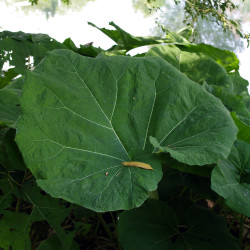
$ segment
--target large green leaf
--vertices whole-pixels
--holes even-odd
[[[190,164],[202,165],[215,162],[219,159],[227,157],[231,147],[236,137],[237,130],[230,115],[218,99],[207,93],[204,89],[187,78],[169,64],[160,58],[134,58],[121,56],[92,58],[84,57],[67,50],[58,50],[50,53],[33,72],[27,72],[21,100],[22,115],[18,123],[17,135],[16,139],[27,165],[38,180],[38,184],[45,190],[54,197],[59,197],[97,211],[128,209],[141,205],[148,196],[148,192],[155,190],[162,175],[161,170],[161,160],[157,154],[151,154],[155,150],[148,139],[150,135],[155,136],[162,146],[166,146],[171,155],[178,160]],[[134,167],[125,167],[121,163],[132,161],[143,162],[152,166],[153,171]]]
[[[194,81],[204,86],[210,93],[219,98],[229,111],[233,111],[249,120],[250,120],[250,113],[248,109],[248,105],[250,99],[246,87],[248,83],[247,81],[240,77],[240,75],[236,72],[228,74],[226,70],[238,68],[238,60],[232,52],[220,50],[208,45],[200,44],[202,45],[174,45],[156,46],[150,49],[146,54],[146,56],[159,56],[170,63],[175,67]]]
[[[207,61],[207,65],[210,65],[214,67],[211,63],[214,61],[221,66],[228,72],[239,69],[239,60],[234,53],[226,50],[222,50],[218,48],[205,44],[186,44],[175,42],[174,45],[167,46],[163,47],[161,46],[157,46],[153,48],[149,52],[149,54],[154,53],[158,53],[161,57],[161,50],[158,51],[158,48],[165,50],[163,54],[167,52],[166,58],[172,59],[172,62],[175,62],[176,67],[180,65],[186,69],[194,65],[192,61],[193,60],[195,61],[200,60],[203,65],[205,60],[206,59],[210,58],[212,62]],[[198,74],[197,70],[194,66],[195,73]],[[186,65],[188,60],[191,66]],[[174,54],[176,54],[177,58],[174,58]],[[209,67],[205,70],[209,71]],[[236,79],[241,81],[243,79]],[[196,66],[199,66],[198,62]],[[231,75],[234,76],[233,72]],[[184,59],[184,61],[181,60]]]
[[[228,159],[220,161],[217,166],[212,173],[212,189],[225,198],[225,201],[227,205],[236,211],[250,217],[250,144],[239,140],[237,141],[232,149]]]
[[[118,224],[119,238],[122,245],[125,250],[159,250],[172,249],[170,250],[189,249],[195,250],[202,249],[210,250],[219,249],[226,249],[234,250],[239,249],[236,239],[231,236],[227,229],[226,223],[225,219],[204,208],[192,205],[187,208],[186,206],[176,209],[181,209],[182,213],[178,213],[164,203],[156,200],[148,200],[142,207],[123,212],[119,216]]]
[[[214,58],[209,56],[200,49],[195,49],[198,45],[183,46],[171,45],[165,45],[163,46],[156,46],[150,49],[146,54],[148,56],[159,56],[171,64],[186,75],[192,80],[201,84],[205,81],[210,85],[225,86],[233,92],[233,84],[225,69],[214,60]],[[203,45],[202,48],[207,46]],[[208,46],[212,48],[212,46]]]

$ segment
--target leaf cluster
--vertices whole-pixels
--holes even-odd
[[[17,250],[38,249],[164,249],[242,249],[248,245],[247,230],[250,214],[250,139],[250,99],[247,88],[248,82],[239,75],[239,61],[234,53],[208,45],[191,43],[180,33],[168,31],[166,37],[134,37],[111,21],[112,30],[90,24],[112,39],[117,44],[106,51],[90,43],[77,47],[70,38],[60,43],[46,35],[4,31],[0,35],[0,62],[2,68],[0,84],[0,248]],[[150,46],[147,53],[130,56],[128,51],[146,45]],[[7,70],[2,69],[6,62],[13,67]]]

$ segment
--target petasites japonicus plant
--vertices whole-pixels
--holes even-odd
[[[221,101],[210,94],[203,88],[188,78],[171,65],[159,57],[135,58],[120,56],[109,57],[101,56],[94,58],[84,57],[68,50],[56,50],[47,55],[34,71],[26,72],[21,100],[21,107],[22,113],[18,122],[16,140],[27,165],[37,180],[38,185],[52,196],[66,200],[96,211],[108,211],[138,207],[148,198],[149,191],[155,190],[162,177],[162,164],[159,152],[166,151],[176,160],[189,165],[202,165],[214,163],[228,156],[232,145],[236,139],[237,129],[227,109],[222,105]],[[148,167],[153,169],[145,169],[141,167]]]

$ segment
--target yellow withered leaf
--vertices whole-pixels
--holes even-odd
[[[140,162],[132,161],[130,162],[122,162],[123,165],[126,166],[136,167],[145,169],[149,170],[153,170],[153,168],[148,164]]]

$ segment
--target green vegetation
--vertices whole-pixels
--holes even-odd
[[[33,249],[65,250],[78,249],[221,249],[246,249],[249,243],[246,232],[250,214],[250,146],[249,141],[250,119],[250,97],[247,90],[248,82],[239,75],[239,61],[234,53],[204,44],[192,44],[189,35],[183,31],[178,33],[167,31],[166,37],[134,37],[112,22],[113,29],[100,28],[90,23],[113,40],[117,44],[106,51],[91,44],[76,46],[69,37],[61,44],[47,35],[5,31],[0,34],[0,64],[2,68],[0,84],[0,249],[26,250]],[[129,56],[128,51],[146,45],[151,45],[146,53]],[[151,165],[152,170],[139,167],[143,164]],[[12,67],[7,70],[2,70],[7,63]]]
[[[135,8],[140,10],[147,15],[160,10],[164,13],[158,21],[158,25],[162,27],[163,30],[165,30],[164,26],[178,29],[182,23],[190,27],[190,31],[192,35],[192,40],[198,42],[202,39],[214,43],[216,39],[217,44],[221,43],[224,44],[225,35],[230,40],[234,37],[238,36],[245,39],[249,46],[250,34],[243,31],[241,26],[241,22],[244,17],[239,17],[236,19],[232,13],[240,8],[242,12],[246,12],[249,7],[249,1],[239,0],[240,1],[222,0],[213,1],[207,0],[183,0],[185,1],[177,0],[170,1],[158,0],[133,0]],[[239,43],[234,41],[235,45],[241,46]],[[212,40],[211,39],[210,33],[213,33]],[[230,43],[227,45],[234,48]],[[223,39],[221,37],[223,30]]]
[[[134,9],[143,12],[145,16],[147,16],[158,12],[156,22],[159,27],[156,27],[154,32],[157,34],[162,33],[161,30],[165,33],[166,26],[167,27],[174,31],[187,26],[192,36],[192,41],[196,43],[201,43],[202,41],[220,48],[236,52],[241,50],[243,46],[243,38],[249,43],[249,33],[243,31],[241,24],[247,21],[249,18],[250,0],[237,0],[233,1],[229,0],[219,0],[215,1],[205,0],[172,0],[168,1],[160,0],[132,0],[132,2]],[[25,2],[27,4],[20,9],[26,13],[31,11],[38,10],[44,13],[47,19],[54,16],[56,13],[63,14],[68,10],[79,11],[84,6],[90,2],[96,0],[29,0],[30,5],[28,5],[26,0],[4,0],[7,5],[10,5],[15,2]],[[107,4],[107,8],[112,7]]]

